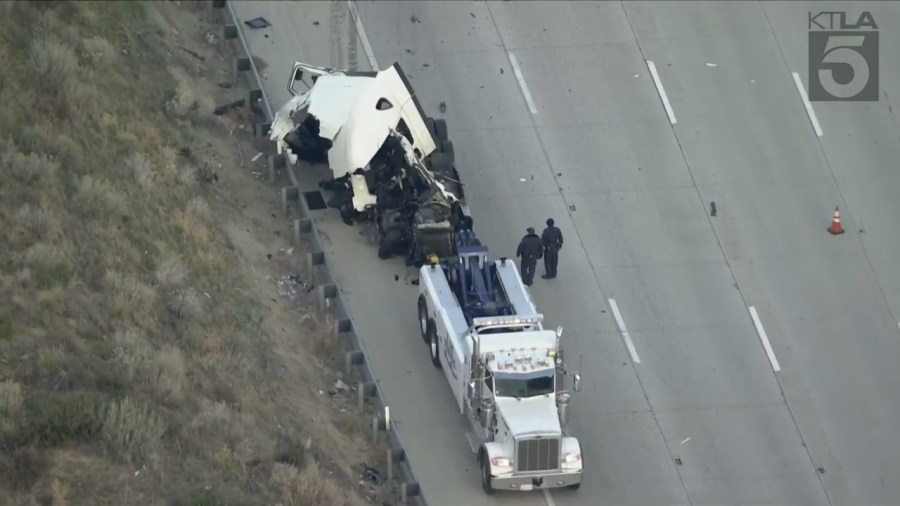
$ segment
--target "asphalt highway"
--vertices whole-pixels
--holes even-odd
[[[900,214],[900,58],[900,4],[887,2],[806,3],[802,2],[378,2],[358,2],[365,44],[343,2],[234,2],[243,20],[266,15],[273,28],[245,31],[253,52],[267,61],[267,91],[276,109],[285,99],[289,65],[297,59],[318,65],[369,66],[368,47],[381,69],[397,60],[409,75],[426,113],[446,118],[478,234],[495,256],[511,256],[527,225],[540,229],[547,217],[555,218],[566,239],[557,280],[538,280],[531,290],[550,327],[563,324],[570,366],[580,357],[585,387],[572,401],[570,423],[586,454],[585,482],[580,491],[485,496],[447,383],[431,365],[416,327],[414,273],[397,262],[382,262],[356,229],[341,224],[334,211],[318,212],[315,220],[329,242],[326,249],[427,500],[434,506],[503,504],[612,505],[885,505],[900,504],[900,376],[895,365],[900,357],[900,236],[896,232]],[[811,102],[812,120],[792,73],[807,85],[807,12],[870,10],[880,29],[880,101],[868,103]],[[837,205],[846,233],[834,237],[825,230]],[[301,175],[313,185],[322,168]]]

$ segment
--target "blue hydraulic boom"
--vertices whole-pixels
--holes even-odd
[[[456,231],[456,256],[444,264],[443,268],[447,271],[447,277],[457,297],[468,324],[472,326],[474,318],[485,317],[515,315],[515,308],[508,300],[497,273],[496,264],[488,259],[488,248],[480,243],[472,228]]]

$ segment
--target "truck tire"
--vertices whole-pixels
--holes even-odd
[[[433,323],[433,320],[429,320],[431,324],[428,326],[427,337],[428,335],[427,341],[429,344],[429,349],[432,363],[436,368],[441,368],[439,340],[436,331],[436,327]]]
[[[449,140],[444,140],[446,141],[441,141],[441,145],[440,147],[441,153],[445,154],[451,161],[455,163],[455,153],[454,149],[453,142]]]
[[[435,120],[430,117],[425,117],[425,124],[428,131],[431,136],[436,143],[441,140],[436,137]]]
[[[494,490],[492,484],[492,477],[490,473],[490,467],[489,460],[486,453],[482,455],[481,463],[482,485],[484,493],[490,495],[494,493]]]
[[[434,129],[436,137],[440,141],[447,141],[449,140],[447,127],[446,120],[442,118],[434,119]]]
[[[378,253],[379,258],[384,259],[390,258],[398,253],[404,239],[404,232],[401,227],[394,226],[386,230],[380,241]]]
[[[423,294],[418,297],[418,314],[420,325],[420,329],[423,340],[428,344],[429,326],[433,325],[432,320],[428,316],[427,302]]]

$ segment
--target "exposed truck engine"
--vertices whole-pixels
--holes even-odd
[[[294,64],[288,89],[293,98],[276,113],[270,132],[270,139],[275,142],[279,153],[285,153],[293,162],[298,158],[312,164],[327,163],[333,177],[320,183],[320,189],[331,193],[326,206],[339,210],[345,224],[363,223],[374,226],[381,258],[405,256],[408,265],[421,266],[430,254],[445,258],[453,254],[456,230],[471,228],[472,221],[464,201],[464,191],[456,170],[453,144],[448,138],[446,120],[426,117],[398,63],[380,72],[354,72],[317,67],[298,62]]]
[[[566,412],[571,393],[566,388],[566,371],[563,360],[562,327],[553,332],[542,327],[543,316],[538,313],[522,281],[514,262],[505,259],[489,260],[487,248],[479,244],[472,230],[457,233],[458,252],[454,258],[420,267],[418,313],[422,337],[429,347],[432,363],[443,370],[462,414],[468,419],[473,430],[466,436],[481,468],[483,490],[488,494],[496,490],[528,490],[565,487],[577,489],[581,484],[583,463],[579,440],[567,434]],[[571,390],[580,391],[581,376],[575,373]]]

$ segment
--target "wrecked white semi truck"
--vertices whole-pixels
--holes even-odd
[[[446,121],[426,117],[399,65],[377,72],[354,72],[317,67],[297,62],[293,67],[288,88],[293,98],[276,113],[270,132],[270,139],[276,143],[279,153],[285,153],[293,162],[298,158],[311,163],[327,163],[332,173],[332,180],[320,182],[320,187],[332,194],[327,203],[328,207],[338,208],[345,223],[370,223],[376,227],[381,259],[404,254],[409,265],[422,265],[430,254],[445,258],[453,253],[454,230],[471,227],[471,218],[464,203],[464,191],[456,170],[453,144],[448,138]]]
[[[542,328],[543,316],[538,313],[512,260],[489,260],[488,251],[475,237],[473,221],[463,200],[463,188],[454,165],[454,153],[444,120],[426,117],[398,63],[381,72],[349,72],[295,63],[288,86],[293,98],[279,110],[271,128],[271,138],[288,158],[328,164],[332,177],[319,185],[333,194],[327,205],[340,209],[346,223],[370,222],[378,229],[380,257],[406,254],[407,264],[420,266],[418,310],[422,336],[430,348],[432,362],[445,372],[461,413],[470,421],[473,430],[466,436],[481,468],[484,492],[566,487],[579,488],[582,478],[582,457],[579,441],[567,433],[566,413],[571,391],[567,389],[560,328],[555,332]],[[574,374],[572,390],[579,391],[581,376]]]

